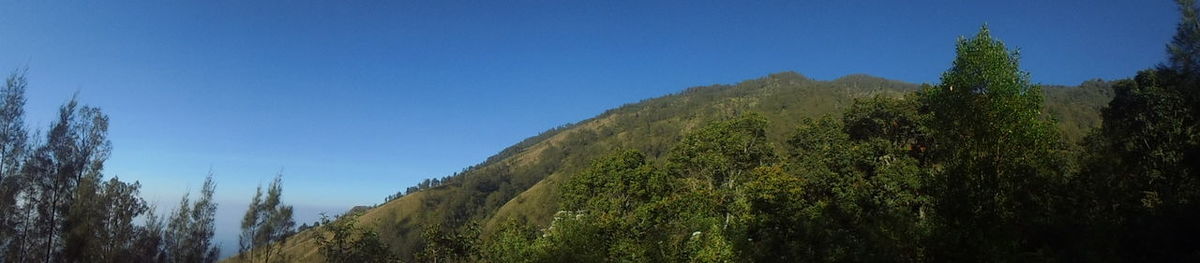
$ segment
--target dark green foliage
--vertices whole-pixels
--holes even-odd
[[[165,226],[162,217],[155,214],[155,209],[151,207],[145,216],[145,223],[135,233],[137,237],[134,241],[134,248],[132,252],[133,256],[130,262],[167,262],[165,242],[164,240]]]
[[[767,140],[766,134],[767,122],[762,116],[751,114],[733,120],[714,123],[691,133],[673,148],[666,164],[669,174],[678,180],[674,184],[679,185],[676,195],[663,205],[667,212],[676,214],[677,221],[672,223],[677,236],[671,237],[689,248],[682,253],[681,257],[700,261],[717,260],[737,256],[733,247],[742,248],[751,245],[746,242],[746,222],[758,213],[751,209],[745,187],[761,177],[755,175],[756,168],[773,166],[778,160],[774,147]]]
[[[28,134],[24,127],[24,115],[25,93],[27,82],[23,71],[15,72],[7,77],[3,88],[0,92],[0,257],[7,259],[14,260],[21,258],[17,253],[24,253],[29,250],[29,231],[35,227],[30,221],[33,210],[26,200],[22,200],[22,194],[28,192],[28,183],[22,172],[22,165],[28,150],[27,138]],[[25,201],[24,205],[19,201]]]
[[[992,259],[1013,260],[1035,258],[1053,241],[1038,235],[1050,227],[1056,197],[1067,177],[1065,147],[1052,123],[1042,116],[1042,93],[1039,87],[1028,84],[1028,74],[1019,70],[1016,53],[1010,53],[1001,42],[992,38],[985,26],[975,38],[959,40],[958,55],[952,68],[943,75],[941,85],[923,90],[922,103],[930,114],[929,126],[933,140],[929,148],[935,168],[931,191],[935,199],[935,227],[931,247],[944,248],[930,251],[934,260],[971,261]]]
[[[424,228],[421,235],[425,241],[423,250],[416,255],[419,260],[423,262],[465,262],[476,259],[479,253],[478,246],[479,230],[477,225],[470,224],[458,229],[451,229],[439,224],[435,224]]]
[[[486,240],[481,246],[483,261],[492,262],[533,262],[539,257],[537,248],[534,247],[534,242],[539,236],[539,232],[529,224],[519,222],[515,220],[510,220],[502,224],[500,228],[491,238]]]
[[[212,201],[215,185],[210,171],[200,191],[201,197],[193,203],[189,203],[186,193],[181,199],[179,206],[171,216],[168,221],[164,239],[165,243],[165,255],[169,262],[217,262],[219,253],[219,248],[212,244],[215,228],[214,224],[217,205]]]
[[[102,209],[97,197],[100,191],[100,171],[111,147],[105,138],[107,130],[107,117],[96,108],[86,107],[80,108],[77,101],[73,99],[59,109],[59,117],[47,135],[46,144],[36,149],[28,167],[36,169],[29,174],[37,179],[42,202],[38,208],[41,232],[37,235],[45,239],[37,246],[44,250],[40,258],[47,260],[81,260],[87,257],[89,252],[97,250],[99,240],[88,237],[102,219],[100,213]]]
[[[499,225],[507,216],[493,217],[504,205],[530,201],[528,206],[521,207],[517,216],[539,226],[547,226],[557,210],[558,186],[554,184],[547,185],[545,193],[536,195],[537,201],[513,199],[539,182],[565,182],[567,178],[586,169],[592,160],[618,149],[638,150],[649,160],[660,160],[667,157],[672,147],[689,132],[711,122],[727,119],[745,112],[759,112],[763,118],[779,123],[793,123],[804,117],[838,113],[858,96],[893,95],[916,89],[917,85],[865,76],[852,76],[832,81],[814,81],[791,71],[732,85],[721,85],[691,88],[683,92],[620,107],[580,123],[559,127],[527,139],[452,177],[442,179],[439,186],[425,189],[419,197],[425,205],[420,212],[404,213],[391,224],[380,225],[380,233],[384,239],[395,246],[398,252],[407,259],[417,251],[421,243],[419,225],[438,222],[454,227],[473,220],[490,221],[485,229]],[[767,126],[768,141],[782,143],[791,129],[785,125]]]
[[[1086,89],[1068,90],[1055,86],[1054,97],[1075,99],[1072,105],[1090,105],[1114,96],[1099,133],[1086,139],[1082,174],[1072,160],[1064,134],[1055,128],[1087,129],[1100,123],[1060,126],[1055,120],[1075,121],[1081,111],[1063,104],[1045,105],[1041,88],[1028,83],[1028,75],[1018,69],[1017,58],[983,29],[975,38],[959,40],[959,56],[940,84],[904,97],[882,96],[856,100],[840,118],[799,119],[782,155],[771,146],[771,128],[762,117],[752,115],[699,127],[680,139],[662,159],[651,158],[637,151],[619,151],[598,160],[560,185],[560,210],[540,236],[529,228],[508,223],[485,244],[487,259],[528,262],[687,261],[721,262],[738,261],[1044,261],[1165,260],[1187,255],[1196,228],[1184,222],[1196,222],[1194,202],[1200,193],[1191,172],[1195,165],[1195,118],[1183,86],[1191,87],[1179,71],[1142,73],[1135,81],[1085,82]]]
[[[139,195],[141,184],[125,182],[115,177],[106,179],[103,173],[104,164],[110,155],[111,143],[107,138],[109,119],[99,108],[80,105],[74,98],[62,106],[43,141],[28,142],[29,135],[24,128],[24,94],[27,84],[23,71],[17,71],[9,77],[0,93],[0,222],[0,262],[168,262],[167,255],[185,247],[164,247],[164,227],[162,221]],[[203,202],[192,209],[194,218],[207,218],[207,234],[193,237],[197,244],[204,244],[203,250],[211,245],[212,221],[216,204],[211,202],[212,180],[206,183]],[[190,262],[212,262],[216,260],[215,247],[206,260],[176,260]],[[136,225],[134,219],[145,216],[146,224]]]
[[[632,213],[636,206],[653,200],[671,189],[663,188],[669,183],[661,172],[647,165],[645,156],[639,152],[633,151],[623,151],[595,162],[590,169],[586,170],[563,185],[563,206],[604,213],[625,214]]]
[[[28,145],[25,141],[29,138],[29,133],[25,131],[24,109],[25,105],[25,87],[28,83],[23,72],[13,72],[5,81],[4,89],[0,90],[0,257],[5,255],[4,251],[7,251],[6,242],[14,239],[22,228],[27,227],[21,225],[26,221],[20,217],[29,208],[23,208],[18,203],[19,194],[25,186],[20,169]]]
[[[1167,62],[1163,67],[1182,75],[1189,76],[1195,76],[1200,75],[1200,9],[1198,9],[1195,0],[1176,0],[1181,14],[1181,19],[1176,28],[1176,33],[1173,37],[1172,41],[1167,45],[1168,58]]]
[[[664,168],[657,168],[649,164],[644,154],[636,151],[621,151],[595,161],[588,169],[563,185],[561,206],[568,211],[560,211],[542,237],[533,242],[535,261],[560,262],[564,261],[585,262],[612,261],[642,262],[651,261],[683,261],[722,262],[737,258],[735,247],[744,246],[745,222],[756,213],[750,210],[744,188],[759,178],[754,170],[774,163],[777,159],[771,146],[765,140],[765,120],[758,116],[751,115],[705,126],[687,136],[672,149]]]
[[[1045,93],[1045,110],[1047,114],[1056,120],[1062,135],[1065,140],[1074,144],[1082,142],[1089,132],[1101,126],[1099,115],[1100,110],[1112,100],[1114,95],[1113,81],[1106,81],[1098,79],[1094,79],[1083,82],[1077,86],[1072,87],[1064,86],[1042,86]]]
[[[929,201],[919,193],[923,176],[911,148],[920,138],[917,125],[891,127],[894,132],[849,139],[851,130],[828,118],[818,123],[807,119],[791,141],[793,156],[786,166],[766,138],[766,121],[755,114],[698,128],[674,146],[662,168],[657,168],[637,151],[621,151],[600,159],[562,185],[562,210],[540,238],[507,231],[505,241],[491,241],[484,247],[507,247],[534,261],[557,262],[644,261],[683,261],[726,262],[730,261],[883,260],[917,261],[922,255],[918,240],[924,235],[920,211]],[[904,101],[879,98],[858,103],[855,114],[846,120],[862,127],[870,123],[916,123],[916,108]],[[514,244],[531,244],[526,248],[513,250]]]
[[[657,246],[651,241],[663,241],[662,237],[654,235],[656,224],[665,220],[660,202],[668,195],[675,192],[675,179],[648,164],[644,155],[636,151],[620,151],[596,161],[586,170],[563,185],[561,206],[571,210],[558,213],[546,235],[538,244],[545,252],[547,261],[645,261],[661,257],[650,254]]]
[[[848,76],[831,81],[816,81],[791,71],[732,85],[719,85],[691,88],[682,92],[623,106],[576,124],[562,126],[522,141],[483,162],[453,176],[441,179],[437,186],[424,189],[417,197],[423,205],[420,211],[405,211],[388,220],[393,223],[380,225],[379,233],[383,239],[394,246],[399,254],[407,260],[421,248],[420,225],[443,223],[455,229],[464,222],[479,220],[485,221],[485,235],[511,216],[541,227],[548,226],[558,208],[559,184],[587,169],[591,161],[615,150],[635,150],[644,154],[648,162],[661,161],[668,157],[673,146],[687,134],[710,123],[753,111],[776,125],[765,126],[766,141],[781,145],[792,135],[796,124],[806,117],[839,116],[853,105],[855,98],[897,97],[918,89],[917,85],[862,75]],[[1067,137],[1081,138],[1086,130],[1099,123],[1099,109],[1107,100],[1072,95],[1049,96],[1046,107],[1058,110],[1052,112],[1055,117],[1072,127],[1084,127],[1068,131]],[[1053,88],[1053,94],[1064,94],[1077,88]],[[544,185],[539,189],[529,190],[540,181]]]
[[[331,220],[322,215],[321,224],[316,242],[319,246],[319,250],[326,262],[347,263],[369,263],[398,262],[398,258],[392,253],[388,245],[381,241],[377,233],[369,229],[358,226],[357,214],[349,214],[335,220]]]
[[[922,142],[925,138],[914,102],[910,100],[875,98],[858,101],[845,116],[842,124],[830,118],[824,118],[817,121],[804,120],[790,142],[792,161],[790,169],[799,182],[793,184],[806,190],[791,201],[798,216],[793,221],[783,225],[803,226],[789,229],[793,236],[785,241],[803,249],[777,248],[790,253],[786,259],[799,259],[827,261],[918,261],[922,259],[922,247],[915,241],[924,238],[927,226],[924,213],[931,200],[923,191],[928,177],[928,171],[917,158],[924,155]]]
[[[283,255],[279,255],[282,245],[294,232],[295,223],[293,219],[293,207],[282,203],[282,174],[276,176],[270,185],[264,198],[260,185],[243,218],[241,226],[242,232],[239,238],[239,252],[241,257],[250,257],[250,261],[272,262],[273,255],[275,261],[286,261]]]
[[[1115,83],[1115,97],[1103,113],[1104,125],[1087,139],[1082,160],[1083,170],[1078,178],[1078,184],[1084,186],[1081,194],[1092,198],[1078,200],[1079,206],[1088,208],[1085,213],[1091,235],[1086,236],[1093,245],[1109,252],[1099,255],[1126,261],[1200,261],[1200,249],[1193,245],[1200,234],[1200,202],[1200,141],[1200,86],[1197,60],[1200,56],[1200,19],[1195,1],[1178,1],[1182,17],[1175,36],[1167,48],[1168,62],[1155,69],[1140,71],[1134,79]]]

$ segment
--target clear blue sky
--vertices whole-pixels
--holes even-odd
[[[353,205],[372,204],[427,177],[441,177],[475,163],[524,138],[557,125],[585,119],[622,104],[675,92],[691,86],[731,83],[789,69],[824,81],[855,72],[914,82],[935,82],[952,60],[955,37],[974,34],[980,25],[987,22],[996,36],[1022,51],[1023,65],[1037,83],[1073,85],[1092,78],[1125,78],[1160,61],[1178,16],[1172,2],[1165,0],[1096,1],[783,1],[779,2],[633,1],[188,1],[45,1],[21,0],[0,3],[0,72],[29,65],[28,118],[33,129],[47,127],[56,108],[78,90],[82,102],[103,108],[112,118],[110,137],[115,145],[106,173],[142,182],[144,197],[169,210],[183,191],[196,191],[210,168],[216,173],[219,206],[218,239],[229,250],[235,243],[236,223],[255,187],[283,170],[285,200],[297,206],[300,221],[312,222],[320,211],[340,212]]]

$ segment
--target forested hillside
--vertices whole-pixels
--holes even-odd
[[[776,73],[730,85],[703,86],[622,106],[580,122],[559,126],[524,140],[460,172],[404,188],[379,205],[358,207],[297,228],[293,207],[283,200],[282,174],[255,192],[242,217],[237,254],[226,262],[849,262],[1113,261],[1124,262],[1200,261],[1200,175],[1200,8],[1194,0],[1178,0],[1182,18],[1160,64],[1118,80],[1088,80],[1076,86],[1038,85],[1021,66],[1021,57],[983,25],[976,34],[956,40],[955,57],[936,83],[916,84],[860,74],[818,81],[795,72]],[[82,105],[74,98],[62,105],[46,130],[30,132],[24,119],[27,79],[20,69],[9,76],[0,91],[0,262],[214,262],[221,253],[213,243],[217,204],[212,197],[217,185],[209,174],[195,199],[186,195],[163,216],[139,194],[141,186],[104,172],[113,144],[108,138],[109,116],[97,107]]]
[[[976,36],[958,39],[955,60],[936,85],[915,85],[858,74],[821,82],[790,71],[732,85],[698,87],[610,110],[596,117],[538,134],[460,173],[407,189],[376,208],[330,220],[282,245],[278,250],[290,260],[313,261],[543,262],[650,261],[657,262],[810,261],[1165,261],[1200,258],[1194,242],[1200,184],[1195,175],[1200,156],[1197,120],[1200,38],[1200,12],[1193,1],[1180,1],[1183,17],[1164,64],[1138,73],[1133,79],[1113,81],[1091,80],[1074,87],[1035,85],[1020,67],[1019,57],[984,26]]]
[[[428,237],[451,234],[490,238],[507,223],[527,225],[537,229],[548,228],[561,208],[562,185],[588,168],[591,163],[615,151],[634,151],[648,163],[665,162],[680,141],[690,134],[712,123],[735,120],[751,114],[760,120],[764,145],[787,145],[808,119],[824,117],[838,119],[848,110],[860,109],[863,103],[906,104],[915,103],[914,93],[922,88],[918,85],[864,75],[852,75],[829,81],[812,80],[794,72],[784,72],[732,85],[719,85],[690,88],[679,93],[626,105],[587,120],[549,130],[510,147],[481,163],[452,176],[432,180],[393,196],[391,200],[357,216],[357,227],[371,230],[401,258],[411,260],[430,248]],[[1096,80],[1086,82],[1077,87],[1045,86],[1045,117],[1056,119],[1062,136],[1076,142],[1100,124],[1100,109],[1112,98],[1111,82]],[[303,233],[285,245],[284,253],[294,255],[300,259],[319,260],[318,246],[311,233]],[[772,155],[787,156],[786,150],[774,146],[767,151]]]

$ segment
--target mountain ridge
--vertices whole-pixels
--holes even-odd
[[[622,105],[581,121],[556,127],[525,139],[443,181],[440,185],[391,200],[366,211],[357,220],[373,229],[403,257],[410,257],[421,249],[420,231],[423,226],[438,224],[456,227],[472,223],[479,224],[485,238],[503,221],[516,220],[545,227],[557,210],[557,188],[566,179],[601,154],[618,149],[637,149],[652,159],[661,158],[682,135],[704,123],[731,118],[747,112],[758,112],[774,123],[767,132],[771,142],[780,143],[793,133],[794,124],[804,118],[839,114],[856,99],[878,96],[900,97],[919,89],[921,85],[861,74],[853,74],[826,81],[813,80],[799,73],[786,71],[729,85],[715,85],[691,87],[678,92]],[[1047,114],[1060,120],[1060,128],[1070,139],[1078,140],[1085,128],[1099,125],[1099,109],[1111,99],[1111,84],[1102,80],[1081,83],[1080,88],[1061,86],[1045,86]],[[298,234],[284,246],[283,252],[298,261],[319,261],[311,229]]]

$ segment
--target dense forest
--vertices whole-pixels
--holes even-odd
[[[292,207],[283,200],[282,174],[255,192],[241,221],[238,252],[229,262],[596,262],[1009,261],[1200,261],[1200,174],[1200,8],[1194,0],[1178,0],[1182,17],[1162,63],[1121,81],[1090,80],[1074,87],[1036,85],[1020,66],[1020,56],[983,27],[975,35],[958,39],[955,58],[938,83],[918,85],[861,75],[820,82],[789,71],[737,84],[701,87],[620,107],[588,120],[548,130],[450,176],[427,180],[385,198],[384,203],[297,226]],[[139,195],[141,184],[107,176],[103,168],[113,146],[107,137],[109,118],[100,108],[80,104],[74,97],[59,108],[57,119],[43,131],[30,132],[25,121],[26,69],[9,75],[0,91],[0,262],[216,262],[220,253],[213,241],[217,204],[211,171],[194,201],[188,193],[164,216]]]

